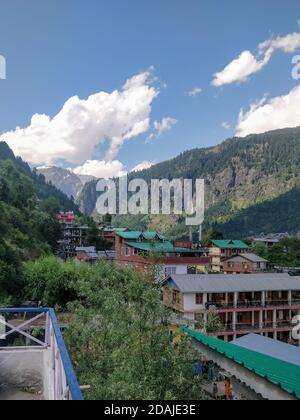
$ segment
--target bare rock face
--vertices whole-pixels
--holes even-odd
[[[95,179],[91,176],[80,176],[68,170],[62,168],[56,167],[47,167],[45,168],[38,168],[37,171],[40,174],[44,175],[47,182],[51,182],[53,185],[63,192],[69,197],[73,197],[76,202],[85,184]]]

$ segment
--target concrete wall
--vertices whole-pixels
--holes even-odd
[[[188,312],[191,311],[198,311],[205,310],[205,304],[207,299],[207,295],[205,293],[203,296],[203,305],[197,305],[196,302],[196,294],[194,293],[190,293],[188,294],[184,294],[184,310]]]
[[[179,265],[174,264],[170,265],[165,265],[165,269],[170,268],[176,268],[176,275],[186,275],[187,273],[187,265]]]
[[[43,350],[0,350],[0,387],[17,388],[30,388],[32,387],[43,391],[43,375],[44,371]]]
[[[51,348],[46,349],[28,349],[0,350],[0,388],[15,388],[19,389],[26,388],[33,388],[42,393],[45,400],[54,400],[54,379],[52,361]]]

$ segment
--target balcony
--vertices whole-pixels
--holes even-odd
[[[0,400],[84,400],[66,348],[56,316],[52,309],[0,309]]]
[[[217,332],[214,328],[214,330],[207,330],[208,333],[214,335],[230,334],[256,332],[280,331],[288,331],[292,330],[293,326],[291,322],[287,321],[278,321],[275,323],[271,322],[255,323],[256,324],[247,323],[229,324],[225,326],[224,325],[219,328]]]
[[[286,300],[275,300],[273,301],[267,301],[264,303],[261,301],[239,301],[236,306],[232,303],[227,304],[219,302],[220,303],[212,302],[208,302],[206,305],[206,309],[207,311],[211,310],[224,311],[240,309],[257,309],[261,308],[268,309],[299,307],[300,309],[300,300],[294,300],[290,301]]]

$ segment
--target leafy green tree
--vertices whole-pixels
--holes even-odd
[[[109,249],[111,249],[112,245],[112,243],[106,240],[100,235],[100,231],[96,223],[93,219],[89,219],[88,222],[88,229],[86,239],[86,241],[88,245],[96,247],[96,249],[101,251]]]
[[[261,258],[268,259],[269,257],[268,247],[263,243],[259,242],[257,242],[253,244],[250,249],[251,249],[251,252],[261,257]]]
[[[269,249],[268,256],[269,261],[274,264],[285,267],[300,267],[300,240],[296,238],[284,238],[279,243],[274,245]]]
[[[200,330],[206,330],[207,332],[212,333],[217,332],[221,330],[221,324],[220,315],[217,313],[212,313],[212,312],[207,314],[206,320],[205,321],[204,315],[198,315],[197,317],[197,321],[196,328]]]
[[[24,264],[23,273],[27,297],[32,300],[37,301],[40,306],[53,307],[59,310],[66,310],[68,303],[75,300],[77,296],[74,287],[74,285],[80,273],[80,268],[71,262],[64,263],[57,258],[52,256],[48,256],[35,261],[30,261]]]
[[[76,290],[79,296],[80,302],[71,306],[76,315],[65,335],[81,383],[89,384],[91,388],[85,396],[90,399],[146,399],[153,400],[202,399],[201,380],[194,376],[193,365],[199,357],[191,348],[189,340],[184,337],[175,345],[168,334],[169,312],[161,302],[159,289],[152,285],[144,282],[140,275],[129,269],[121,269],[109,263],[101,263],[88,269],[88,276],[81,276],[76,285]]]

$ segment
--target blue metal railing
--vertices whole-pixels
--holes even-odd
[[[44,314],[48,315],[55,338],[58,350],[60,354],[61,360],[63,366],[70,395],[70,399],[79,401],[83,400],[83,397],[72,363],[65,344],[55,312],[52,308],[0,308],[0,314],[40,314]],[[49,346],[51,343],[45,343]]]

